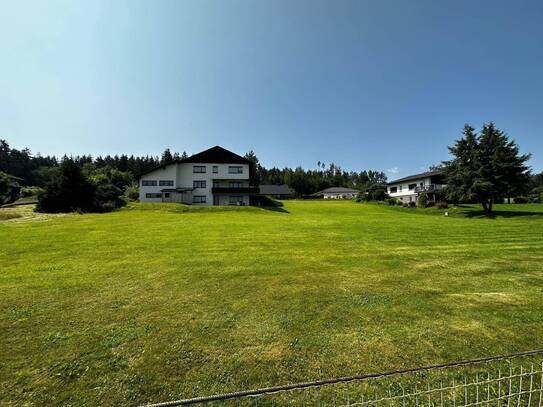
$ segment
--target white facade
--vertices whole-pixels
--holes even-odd
[[[337,193],[339,192],[333,193],[328,193],[324,192],[323,194],[323,198],[326,199],[351,199],[357,196],[357,193],[349,192]]]
[[[247,190],[249,186],[249,164],[241,164],[185,163],[181,162],[172,164],[155,170],[142,176],[139,181],[139,196],[141,202],[179,202],[203,205],[249,205],[249,194]],[[216,188],[214,193],[213,188]]]
[[[427,194],[429,200],[435,201],[441,198],[444,185],[444,178],[440,171],[431,171],[424,173],[415,175],[400,179],[389,183],[387,187],[387,191],[389,196],[400,200],[404,203],[417,202],[419,194],[423,192]]]
[[[394,184],[388,185],[388,193],[390,197],[396,198],[401,200],[404,202],[416,202],[417,198],[417,194],[415,190],[418,187],[428,187],[432,184],[430,177],[425,177]]]

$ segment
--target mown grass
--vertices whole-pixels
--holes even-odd
[[[475,207],[458,208],[456,216],[445,217],[439,210],[408,209],[351,202],[289,202],[279,212],[257,208],[201,208],[172,204],[134,205],[114,213],[49,217],[45,221],[17,220],[0,223],[0,403],[20,405],[101,405],[134,404],[403,367],[538,348],[543,336],[543,205],[499,205],[494,219],[482,218]]]

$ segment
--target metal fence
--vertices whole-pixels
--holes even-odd
[[[367,406],[375,407],[410,406],[441,407],[445,406],[462,407],[482,406],[513,407],[543,407],[543,349],[516,354],[461,361],[452,363],[364,375],[347,377],[246,391],[154,404],[155,407],[208,404],[226,406]]]

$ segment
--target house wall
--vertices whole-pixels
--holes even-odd
[[[219,203],[219,205],[232,205],[230,197],[232,196],[241,197],[241,201],[242,205],[247,206],[249,205],[249,196],[247,195],[237,195],[231,194],[233,195],[218,195]]]
[[[431,177],[421,178],[412,180],[405,182],[390,185],[387,187],[387,191],[390,197],[393,197],[402,200],[402,202],[416,202],[417,196],[414,189],[410,190],[408,185],[415,184],[418,186],[426,186],[431,185]],[[397,192],[393,193],[391,191],[391,187],[397,187]]]
[[[326,199],[350,199],[354,198],[357,194],[355,193],[323,193],[323,198]]]
[[[162,189],[167,188],[174,188],[170,186],[160,186],[159,183],[160,180],[174,180],[174,187],[177,186],[176,181],[177,176],[176,169],[177,164],[173,164],[164,168],[160,168],[150,173],[146,174],[142,176],[139,182],[139,197],[140,201],[145,202],[160,202],[163,200],[160,198],[146,198],[146,193],[160,193]],[[142,180],[157,180],[157,186],[142,186]]]
[[[198,163],[176,163],[168,166],[163,169],[158,169],[141,177],[139,186],[140,190],[140,201],[145,202],[161,202],[162,198],[146,198],[146,193],[158,193],[165,188],[193,188],[194,181],[205,181],[205,188],[197,188],[192,191],[192,196],[206,196],[206,202],[199,205],[213,205],[213,196],[212,191],[214,179],[238,181],[244,181],[249,179],[249,164],[220,164]],[[242,173],[238,174],[229,174],[229,166],[238,166],[242,167]],[[159,186],[159,180],[174,180],[174,186]],[[144,180],[157,180],[157,186],[142,186]],[[205,166],[205,173],[194,173],[194,166]],[[243,196],[243,202],[249,205],[249,196],[245,195],[231,194],[238,196]],[[213,165],[218,167],[218,173],[213,173]],[[219,203],[222,202],[228,202],[224,199],[220,199]],[[243,185],[249,185],[247,180]]]

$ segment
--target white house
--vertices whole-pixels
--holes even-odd
[[[350,188],[338,187],[331,187],[317,193],[314,195],[322,195],[324,199],[351,199],[357,196],[360,191],[355,189]]]
[[[171,202],[188,203],[202,205],[249,205],[249,196],[258,194],[258,187],[251,186],[249,180],[251,161],[219,146],[215,146],[207,150],[167,165],[162,166],[142,175],[139,181],[139,196],[141,202]]]
[[[426,193],[430,201],[435,201],[439,199],[445,184],[444,177],[440,171],[431,171],[423,173],[409,176],[388,183],[387,186],[389,196],[396,198],[405,203],[416,202],[420,193]]]

